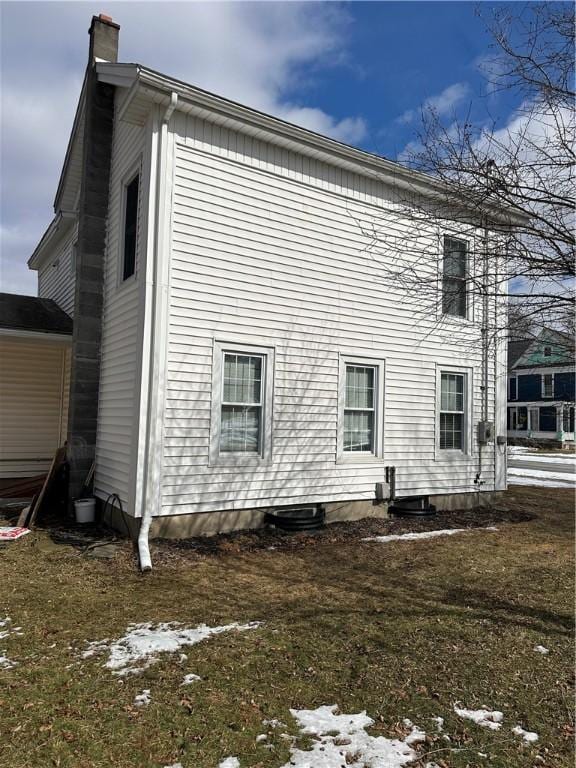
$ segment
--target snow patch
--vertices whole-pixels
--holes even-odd
[[[148,623],[129,625],[126,635],[114,641],[105,640],[91,642],[82,655],[84,659],[106,651],[110,654],[105,666],[118,675],[122,675],[139,673],[158,661],[158,656],[163,653],[175,653],[183,646],[193,645],[207,639],[211,636],[231,631],[244,631],[257,628],[260,622],[253,622],[243,625],[236,623],[221,626],[211,627],[204,624],[194,628],[183,628],[175,622],[155,625]]]
[[[439,716],[435,716],[437,717],[431,717],[432,721],[436,723],[437,731],[442,733],[443,729],[444,723],[444,718]]]
[[[278,719],[274,718],[270,719],[263,719],[262,724],[271,728],[275,728],[285,726],[285,723],[284,723]]]
[[[20,631],[22,627],[12,627],[12,619],[8,616],[6,616],[2,619],[0,619],[0,640],[6,639],[11,635],[21,636],[23,633]],[[5,650],[0,653],[0,669],[11,669],[18,665],[18,663],[5,656],[6,652]]]
[[[533,650],[543,655],[548,655],[549,653],[549,649],[541,645],[536,645]]]
[[[460,708],[455,704],[453,708],[455,713],[460,717],[471,720],[480,726],[489,728],[493,730],[497,730],[501,728],[502,723],[504,716],[501,711],[491,711],[485,708],[477,710],[472,710],[464,708]]]
[[[512,732],[514,735],[521,736],[525,742],[529,743],[533,743],[537,741],[539,737],[537,733],[528,731],[524,729],[519,725],[512,728]]]
[[[340,768],[343,764],[350,768],[399,768],[417,760],[419,756],[409,745],[422,740],[425,735],[418,727],[412,725],[412,732],[404,740],[370,736],[365,729],[374,724],[374,720],[368,716],[365,711],[357,714],[337,714],[338,710],[337,706],[321,706],[314,710],[289,710],[299,724],[301,733],[313,736],[317,739],[310,750],[301,750],[292,746],[290,761],[280,768]]]
[[[193,673],[190,673],[185,675],[181,684],[182,685],[189,685],[193,683],[201,680],[201,677]]]
[[[142,693],[135,696],[134,703],[137,707],[145,706],[149,704],[151,700],[150,689],[143,689]]]
[[[497,527],[489,526],[491,527],[475,528],[451,529],[428,531],[414,533],[410,533],[394,535],[388,535],[364,538],[363,541],[371,541],[383,543],[402,540],[407,541],[433,538],[441,536],[449,536],[465,532],[481,530],[488,531],[497,531]]]
[[[240,768],[240,762],[237,757],[228,757],[219,763],[218,768]]]

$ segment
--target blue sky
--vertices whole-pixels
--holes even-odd
[[[36,294],[36,278],[25,263],[52,217],[52,205],[86,61],[88,38],[86,32],[93,13],[106,12],[121,24],[120,61],[135,61],[328,135],[396,159],[415,138],[421,106],[432,102],[448,121],[472,108],[473,120],[485,121],[489,113],[502,126],[512,119],[518,104],[510,94],[489,94],[478,64],[489,54],[490,39],[476,10],[488,17],[494,4],[465,2],[283,3],[122,3],[6,2],[0,3],[1,125],[0,141],[1,175],[1,290]]]

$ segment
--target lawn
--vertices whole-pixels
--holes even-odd
[[[478,513],[482,526],[497,525],[498,531],[478,529],[460,534],[417,541],[365,542],[363,525],[338,525],[320,537],[223,537],[191,549],[161,543],[154,548],[155,571],[140,576],[129,543],[125,542],[112,560],[89,559],[72,547],[53,544],[46,530],[37,531],[0,549],[0,620],[7,616],[0,652],[17,665],[0,669],[0,764],[12,768],[115,766],[121,768],[161,768],[180,762],[184,768],[216,768],[226,757],[237,756],[241,768],[278,768],[290,763],[290,749],[310,749],[315,740],[302,734],[290,711],[337,704],[343,714],[365,712],[375,721],[367,734],[401,740],[410,732],[406,717],[427,733],[426,741],[413,745],[421,758],[409,766],[557,767],[573,765],[573,492],[566,490],[515,487],[500,505],[513,513],[507,521],[489,512]],[[119,675],[105,665],[109,657],[105,649],[83,658],[89,642],[123,637],[131,623],[179,622],[184,628],[261,621],[257,628],[223,632],[163,656],[139,674]],[[484,728],[454,713],[454,705],[475,710],[484,707],[504,713],[500,729]],[[538,733],[538,741],[529,744],[511,731],[517,725]],[[150,702],[139,707],[134,698],[149,689]],[[370,523],[372,532],[387,532],[386,521]],[[341,765],[363,766],[351,752]],[[196,674],[202,679],[182,686],[187,674]],[[281,720],[282,726],[262,725],[270,719]],[[550,651],[545,655],[534,650],[539,644]],[[436,717],[445,718],[439,732]]]

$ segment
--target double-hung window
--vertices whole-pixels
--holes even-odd
[[[468,245],[466,241],[457,239],[449,236],[445,236],[443,242],[442,304],[442,314],[465,318],[467,317],[467,281],[468,259]]]
[[[518,381],[516,376],[514,376],[509,378],[509,400],[517,400],[518,390],[517,385]]]
[[[466,451],[466,434],[467,428],[466,411],[467,389],[466,384],[467,374],[442,371],[440,375],[439,439],[439,446],[441,450],[453,450]]]
[[[375,400],[376,368],[372,366],[346,365],[343,448],[344,452],[351,452],[374,453],[375,445]]]
[[[223,362],[220,442],[219,453],[260,454],[262,443],[262,426],[264,358],[260,355],[251,355],[225,352]]]
[[[341,460],[381,457],[382,453],[383,375],[383,361],[341,358],[340,379],[340,421],[338,455]]]
[[[273,380],[273,349],[227,345],[216,342],[214,351],[212,412],[211,463],[226,462],[260,462],[271,457],[271,423]]]
[[[541,379],[541,390],[542,398],[553,398],[554,380],[553,374],[542,374]]]

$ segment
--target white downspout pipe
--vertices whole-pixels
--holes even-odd
[[[157,149],[154,212],[153,225],[155,229],[153,258],[154,268],[151,303],[152,317],[149,378],[149,388],[145,453],[144,493],[140,531],[138,537],[138,549],[140,568],[143,573],[152,570],[152,564],[149,546],[149,536],[153,514],[153,507],[159,495],[153,492],[159,481],[153,459],[160,434],[158,427],[158,409],[164,405],[159,403],[159,370],[164,364],[157,352],[162,346],[160,335],[165,332],[161,317],[167,296],[158,294],[167,293],[166,280],[163,275],[167,254],[164,249],[166,216],[166,202],[165,197],[167,169],[166,165],[166,151],[168,132],[168,124],[178,102],[178,95],[172,91],[170,103],[167,107],[161,120]]]

